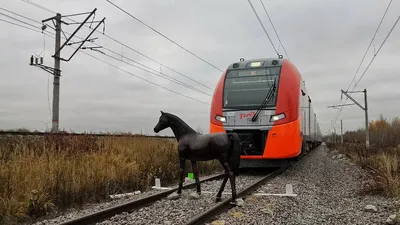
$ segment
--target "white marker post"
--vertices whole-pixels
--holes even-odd
[[[160,186],[161,188],[161,182],[159,178],[155,178],[155,187],[159,188]]]
[[[152,186],[153,189],[165,190],[169,190],[173,188],[161,187],[161,182],[159,178],[155,178],[155,186]]]

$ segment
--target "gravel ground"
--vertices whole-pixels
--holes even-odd
[[[181,198],[176,200],[169,200],[165,198],[147,207],[142,208],[139,210],[132,213],[128,213],[120,214],[98,224],[104,225],[117,224],[150,224],[154,225],[161,224],[172,224],[176,225],[183,224],[194,216],[204,211],[208,208],[215,204],[216,193],[203,193],[199,199],[192,200],[189,195],[193,192],[195,192],[195,188],[191,189],[183,190]],[[237,192],[241,191],[246,186],[254,182],[262,177],[257,175],[251,176],[244,175],[237,177],[236,181],[237,189],[236,187]],[[217,180],[201,184],[201,190],[205,192],[216,192],[219,190],[222,180]],[[224,190],[228,195],[231,192],[230,185],[228,180]],[[223,194],[222,198],[225,199],[227,196]]]
[[[48,218],[32,224],[35,225],[44,225],[44,224],[48,225],[57,224],[76,218],[89,214],[109,208],[115,206],[132,201],[138,199],[146,197],[163,191],[165,190],[151,189],[147,191],[136,195],[125,197],[101,203],[86,205],[81,209],[77,209],[73,208],[58,214],[62,214],[53,218],[53,217]],[[219,174],[224,171],[219,171],[219,173],[214,173],[206,176],[202,176],[201,179],[205,179],[212,176]],[[189,180],[184,182],[184,184],[194,183],[194,180]],[[167,187],[171,187],[173,188],[178,186],[173,184],[172,186],[166,186]],[[161,186],[165,187],[165,186],[161,180]],[[201,188],[205,184],[201,184]],[[185,192],[185,190],[182,191]],[[189,190],[191,189],[186,189]]]
[[[346,158],[337,158],[338,152],[330,151],[324,146],[320,146],[314,151],[310,153],[299,162],[292,167],[263,186],[259,188],[256,192],[265,193],[285,193],[285,186],[289,183],[293,185],[293,193],[298,195],[294,197],[264,196],[248,195],[242,207],[233,208],[216,218],[211,224],[309,224],[384,224],[387,218],[398,210],[399,205],[395,200],[377,196],[359,195],[362,184],[366,176],[366,172],[362,171],[355,165]],[[365,209],[367,205],[373,205],[378,211],[369,211]]]
[[[67,210],[60,215],[54,218],[49,219],[45,219],[41,221],[35,223],[32,225],[50,225],[57,224],[89,214],[90,214],[115,206],[131,201],[152,195],[153,194],[159,193],[163,190],[149,190],[149,191],[141,193],[140,194],[122,198],[109,201],[110,202],[106,202],[95,204],[87,205],[82,208],[84,209],[78,209],[74,208]]]

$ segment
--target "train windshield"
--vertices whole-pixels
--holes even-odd
[[[275,90],[269,102],[265,107],[272,107],[276,105],[277,92],[279,83],[280,66],[274,67],[231,70],[227,72],[224,86],[223,109],[258,109],[266,97],[270,89],[276,84]]]

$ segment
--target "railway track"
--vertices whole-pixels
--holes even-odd
[[[90,224],[94,224],[108,218],[120,213],[127,212],[140,208],[164,198],[177,190],[177,187],[172,189],[158,193],[136,200],[135,200],[102,210],[79,218],[74,219],[61,223],[61,225],[77,225]],[[218,179],[223,178],[224,174],[218,174],[204,179],[200,179],[200,183],[202,183]],[[183,185],[183,190],[195,187],[196,183],[191,183],[189,184]]]
[[[231,208],[230,202],[231,198],[228,198],[208,209],[202,213],[193,218],[183,225],[198,225],[206,223],[210,221],[215,217],[227,210]],[[260,179],[246,187],[246,188],[242,190],[237,193],[237,197],[240,198],[245,196],[251,193],[262,185],[266,182],[272,179],[280,174],[298,162],[294,161],[289,163],[285,166],[278,169],[264,176]],[[300,160],[312,151],[316,149],[318,146],[311,150],[299,156],[299,160]]]
[[[230,203],[231,198],[227,198],[222,201],[221,202],[216,204],[197,216],[193,218],[184,224],[185,225],[198,225],[203,224],[210,221],[211,220],[216,216],[229,209],[233,207]],[[245,196],[249,194],[255,190],[263,184],[269,180],[270,180],[278,175],[291,166],[293,164],[289,164],[288,166],[282,167],[277,170],[267,174],[260,179],[245,188],[237,193],[237,197],[240,198]]]
[[[217,203],[213,202],[216,194],[207,195],[205,190],[211,186],[210,190],[217,191],[216,187],[219,186],[224,174],[220,174],[204,179],[200,179],[202,190],[203,202],[195,200],[189,206],[186,199],[184,203],[171,200],[165,200],[165,197],[177,190],[177,188],[172,189],[158,193],[136,200],[106,209],[78,218],[67,221],[59,224],[66,225],[94,224],[98,223],[105,224],[141,224],[156,220],[157,214],[161,207],[165,209],[160,211],[165,214],[160,216],[163,219],[170,219],[175,216],[180,217],[180,221],[187,221],[184,225],[192,225],[203,224],[212,221],[213,218],[232,207],[234,207],[230,205],[231,195],[225,192],[230,192],[230,186],[228,181],[224,191],[226,194],[221,202]],[[242,175],[237,178],[237,197],[241,198],[246,196],[296,163],[292,162],[285,166],[263,175]],[[187,216],[175,215],[174,212],[179,210],[188,212],[193,214]],[[184,190],[196,187],[194,182],[183,186]],[[146,217],[143,221],[138,221],[143,215]],[[150,214],[155,214],[149,216],[142,212],[142,210]],[[192,207],[200,208],[198,213]],[[307,153],[298,158],[302,159]],[[183,191],[183,194],[187,194],[187,191]],[[154,206],[157,201],[158,207]],[[119,216],[128,218],[118,218]],[[181,198],[187,198],[183,196]]]

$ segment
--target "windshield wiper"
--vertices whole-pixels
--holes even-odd
[[[262,103],[261,103],[260,107],[256,112],[254,116],[252,117],[252,121],[255,122],[257,120],[258,116],[261,111],[269,102],[272,98],[270,98],[274,95],[276,87],[276,77],[272,86],[268,92],[266,97]]]

